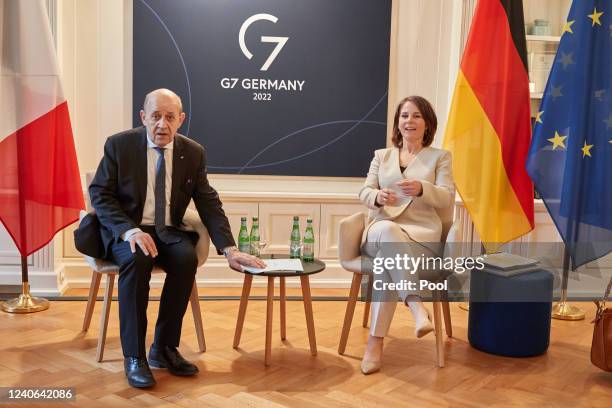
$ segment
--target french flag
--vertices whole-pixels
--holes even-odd
[[[0,0],[0,216],[0,220],[10,234],[22,256],[27,256],[49,243],[57,232],[78,219],[80,209],[85,208],[67,102],[62,90],[50,26],[43,0]]]

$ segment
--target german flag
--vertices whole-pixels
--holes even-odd
[[[521,0],[479,0],[477,5],[456,83],[444,140],[444,147],[453,153],[453,173],[456,186],[481,238],[487,251],[495,250],[496,244],[510,241],[532,230],[534,226],[533,203],[533,187],[525,167],[531,137],[530,108],[523,12]]]

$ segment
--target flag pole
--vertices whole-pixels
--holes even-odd
[[[585,314],[583,310],[567,303],[567,292],[570,261],[570,253],[566,245],[564,244],[563,272],[562,279],[561,297],[559,302],[552,307],[552,318],[562,320],[581,320],[585,318]]]
[[[469,295],[468,293],[468,298],[463,302],[459,303],[458,307],[462,310],[467,311],[469,312],[470,308],[469,303]],[[474,224],[472,220],[471,227],[471,233],[470,240],[473,245],[474,229]],[[481,241],[481,254],[486,252],[485,247],[484,249],[484,245]],[[472,256],[472,247],[470,244],[470,256]]]
[[[49,308],[49,302],[47,299],[31,296],[28,275],[28,269],[27,256],[22,255],[21,258],[22,280],[22,293],[16,298],[7,301],[2,304],[2,310],[9,313],[30,313],[43,311]]]

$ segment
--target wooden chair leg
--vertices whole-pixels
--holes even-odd
[[[285,277],[279,277],[280,283],[280,318],[281,336],[281,340],[286,340],[286,290]]]
[[[266,325],[265,348],[265,357],[264,362],[265,366],[269,366],[271,358],[271,345],[272,335],[273,313],[274,282],[274,276],[268,276],[267,294],[266,317]]]
[[[445,328],[446,333],[448,337],[452,337],[452,326],[451,319],[449,302],[447,301],[442,301],[442,309],[444,318]]]
[[[102,274],[93,270],[90,286],[85,314],[83,324],[82,331],[87,331],[90,325],[90,324],[96,301]]]
[[[192,290],[190,297],[190,302],[192,310],[195,328],[199,348],[200,352],[205,352],[206,348],[205,338],[204,335],[202,317],[196,280],[194,279]]]
[[[354,314],[357,299],[362,279],[362,274],[354,273],[347,303],[343,326],[341,334],[339,347],[337,352],[341,355],[344,354]]]
[[[373,276],[369,276],[368,279],[366,298],[362,325],[364,328],[368,327],[368,322],[370,311],[370,305],[372,296],[373,286]]]
[[[101,315],[100,325],[100,329],[97,348],[96,357],[97,362],[101,362],[103,358],[107,329],[110,311],[112,300],[113,288],[114,286],[115,274],[107,274],[103,308]]]
[[[312,301],[308,275],[300,276],[306,319],[308,333],[311,353],[312,357],[317,355],[317,350],[315,333],[313,312],[312,305]]]
[[[441,302],[434,297],[433,305],[434,317],[434,330],[436,338],[436,359],[438,367],[444,367],[445,363],[444,358],[444,353],[442,333],[441,308]]]
[[[233,344],[233,348],[238,348],[240,341],[242,331],[246,312],[249,297],[253,278],[253,275],[245,274],[239,309],[236,326],[234,339]]]

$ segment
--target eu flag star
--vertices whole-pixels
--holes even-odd
[[[558,86],[553,86],[551,91],[551,95],[554,101],[557,98],[563,96],[562,92],[561,91],[562,85]]]
[[[544,111],[539,111],[536,115],[535,122],[538,123],[542,124],[543,123],[542,118],[542,114],[543,116]]]
[[[565,69],[571,64],[575,64],[575,63],[572,58],[573,54],[571,52],[567,54],[565,52],[561,51],[560,61],[559,61],[563,66],[564,70]]]
[[[575,20],[571,20],[573,21],[567,21],[564,25],[562,32],[562,34],[566,32],[573,34],[573,31],[571,27],[575,22]]]
[[[593,14],[588,15],[589,18],[592,19],[592,26],[596,25],[594,24],[602,25],[600,19],[600,17],[605,13],[601,12],[597,12],[597,10],[598,9],[594,8]]]
[[[561,136],[556,130],[555,132],[555,136],[552,138],[546,139],[552,143],[553,143],[552,150],[554,150],[558,147],[559,147],[565,150],[566,146],[564,142],[567,137],[568,136]]]
[[[582,148],[583,158],[587,156],[592,157],[590,150],[592,149],[594,145],[588,145],[585,140],[583,147]]]

